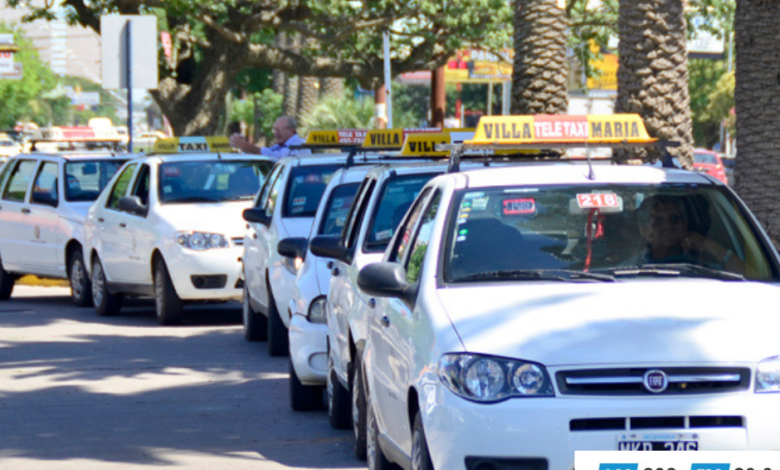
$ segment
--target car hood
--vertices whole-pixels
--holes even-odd
[[[232,238],[243,238],[246,224],[242,216],[243,211],[252,206],[252,201],[237,201],[222,203],[204,203],[170,204],[159,206],[157,213],[158,219],[169,225],[173,231],[199,231],[222,234]]]
[[[756,282],[730,282],[696,279],[673,280],[641,280],[611,283],[507,283],[502,285],[438,289],[440,301],[467,351],[535,361],[549,366],[626,363],[754,362],[780,353],[780,315],[775,311],[780,299],[780,287]]]

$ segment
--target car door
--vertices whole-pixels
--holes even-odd
[[[411,382],[410,372],[414,354],[411,341],[426,329],[417,327],[423,319],[420,312],[412,309],[405,301],[397,298],[386,298],[377,304],[371,319],[370,340],[376,354],[373,358],[377,367],[373,368],[372,386],[376,393],[372,398],[378,409],[387,434],[400,448],[408,451],[411,447],[411,432],[407,413],[407,390]],[[418,200],[401,232],[401,237],[394,248],[389,260],[400,263],[405,266],[407,282],[413,284],[419,281],[422,266],[430,239],[442,192],[437,192],[429,199],[430,189],[426,189]]]
[[[147,206],[147,213],[140,214],[123,212],[126,220],[126,227],[132,239],[132,249],[127,262],[127,272],[128,282],[135,284],[151,285],[153,283],[151,262],[152,253],[155,248],[155,228],[149,216],[151,179],[151,167],[147,164],[141,164],[131,185],[130,195],[139,197],[143,205]]]
[[[21,270],[23,265],[29,265],[36,260],[37,253],[30,253],[25,249],[32,234],[32,228],[28,227],[26,217],[30,211],[27,198],[35,170],[38,165],[38,161],[34,159],[22,159],[17,161],[11,170],[0,201],[0,212],[2,216],[3,240],[0,246],[0,253],[5,270]]]
[[[31,263],[30,272],[38,274],[61,275],[65,272],[58,272],[57,265],[58,255],[65,249],[60,246],[64,241],[58,239],[58,230],[59,214],[57,208],[59,204],[59,162],[42,160],[37,170],[30,194],[28,212],[24,218],[29,228],[27,238],[21,241],[26,245],[26,252],[35,253],[30,259]]]
[[[126,265],[133,251],[132,233],[127,229],[127,214],[119,210],[119,200],[127,194],[132,177],[138,166],[137,164],[130,164],[122,172],[112,187],[104,209],[97,216],[97,220],[99,244],[99,254],[107,279],[112,282],[129,282],[129,274]]]

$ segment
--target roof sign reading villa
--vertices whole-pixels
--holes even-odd
[[[381,129],[369,130],[363,142],[363,149],[382,148],[395,148],[402,149],[404,140],[407,135],[423,133],[440,133],[444,131],[439,128],[409,128],[405,129]]]
[[[443,132],[431,133],[410,134],[406,136],[401,152],[400,156],[411,156],[448,157],[451,152],[436,150],[436,146],[442,144],[455,144],[462,143],[466,140],[474,137],[474,129],[447,129]]]
[[[205,137],[186,137],[157,139],[155,142],[153,152],[163,154],[205,152],[213,152],[228,153],[236,151],[229,145],[229,139],[223,136]]]

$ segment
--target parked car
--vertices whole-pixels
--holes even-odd
[[[11,295],[16,278],[30,273],[43,278],[69,279],[74,303],[80,306],[91,306],[91,286],[84,267],[84,222],[88,209],[109,181],[130,156],[114,156],[106,152],[78,152],[57,154],[21,154],[10,158],[0,173],[0,280],[0,300],[7,300]]]
[[[719,155],[720,159],[723,164],[727,180],[729,185],[734,185],[734,172],[736,160],[736,155]]]
[[[716,178],[726,184],[728,184],[728,179],[726,175],[726,171],[723,163],[717,152],[703,149],[694,149],[694,157],[693,170],[705,173]]]
[[[89,211],[85,225],[87,256],[95,306],[99,315],[115,315],[121,308],[124,296],[154,296],[158,323],[165,325],[177,324],[182,321],[184,303],[190,301],[209,301],[242,300],[243,280],[241,273],[241,259],[244,239],[241,212],[250,206],[272,165],[268,158],[225,153],[226,139],[219,152],[212,147],[219,142],[200,138],[210,149],[178,154],[154,154],[129,161],[118,173]],[[178,139],[172,139],[168,147],[173,149],[185,147],[200,148],[200,145],[180,146]],[[199,138],[187,137],[189,143]]]

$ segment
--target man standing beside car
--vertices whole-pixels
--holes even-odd
[[[269,157],[274,161],[290,155],[299,155],[310,154],[310,150],[296,149],[292,149],[289,147],[302,145],[306,142],[297,135],[295,121],[292,117],[286,116],[282,116],[275,121],[273,128],[274,139],[276,144],[270,147],[258,147],[247,141],[241,134],[235,133],[230,136],[230,145],[246,153],[258,154]]]

